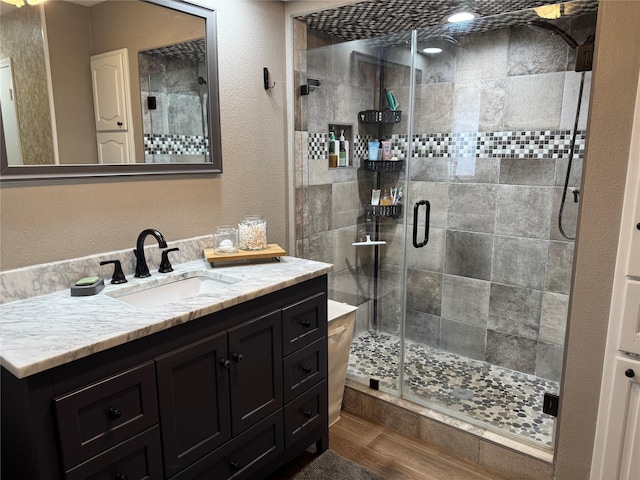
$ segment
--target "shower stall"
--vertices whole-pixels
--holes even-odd
[[[553,447],[554,416],[545,412],[559,392],[585,136],[590,75],[587,55],[594,40],[597,1],[564,2],[562,19],[541,21],[533,9],[480,18],[461,25],[444,25],[344,42],[306,28],[307,44],[315,46],[302,52],[299,74],[301,94],[297,110],[296,207],[296,255],[335,264],[329,280],[329,298],[359,307],[347,378],[463,420],[548,450]],[[329,131],[343,129],[350,144],[348,166],[333,168],[328,163]],[[368,142],[391,142],[390,160],[369,160]],[[372,202],[372,190],[379,190],[384,201]],[[441,50],[437,53],[424,53],[428,47]]]

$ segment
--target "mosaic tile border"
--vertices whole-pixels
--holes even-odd
[[[201,135],[162,134],[145,134],[143,139],[144,147],[144,153],[153,155],[164,154],[191,155],[205,155],[209,154],[208,138]]]
[[[537,445],[551,446],[555,419],[541,411],[544,392],[557,393],[559,386],[557,382],[514,371],[432,348],[418,343],[406,341],[405,382],[413,399],[431,407],[437,406]],[[368,384],[370,378],[379,379],[380,389],[397,393],[398,387],[400,339],[396,337],[371,331],[354,339],[351,345],[347,377],[360,383]]]
[[[570,152],[572,130],[531,130],[527,131],[517,131],[449,133],[425,133],[414,135],[412,143],[412,158],[510,158],[533,159],[553,159],[566,158]],[[324,133],[310,133],[308,146],[309,160],[328,159],[328,135]],[[394,134],[384,138],[392,141],[392,155],[402,159],[406,158],[408,136],[404,134]],[[353,148],[354,156],[359,157],[366,155],[368,144],[374,137],[356,135]],[[578,130],[575,147],[574,158],[583,158],[586,144],[586,130]]]

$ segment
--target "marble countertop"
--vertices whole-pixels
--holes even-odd
[[[144,279],[128,278],[128,284],[112,285],[105,280],[106,287],[97,295],[71,298],[69,289],[0,305],[0,364],[19,379],[175,326],[327,273],[332,269],[330,264],[286,256],[279,262],[232,266],[211,266],[203,259],[177,265],[170,274],[162,274],[152,271],[152,276]],[[119,293],[140,290],[191,276],[197,273],[221,280],[230,279],[235,282],[217,291],[152,308],[136,307],[115,298]]]

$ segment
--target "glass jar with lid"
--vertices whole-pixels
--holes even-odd
[[[239,248],[242,250],[259,250],[266,249],[267,247],[266,220],[261,216],[257,215],[248,215],[243,217],[238,226],[239,242]]]
[[[229,254],[236,253],[238,248],[238,230],[232,226],[219,226],[214,235],[214,243],[215,253],[220,254]]]

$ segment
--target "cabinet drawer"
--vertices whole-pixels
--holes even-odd
[[[284,355],[288,355],[326,335],[327,325],[327,301],[324,293],[320,293],[287,307],[282,310],[283,331],[283,351]]]
[[[325,339],[324,337],[304,348],[295,352],[284,359],[284,399],[286,403],[292,400],[314,385],[326,378],[327,372],[327,348]]]
[[[288,448],[315,428],[321,428],[323,421],[326,422],[328,408],[327,397],[327,382],[323,381],[293,401],[289,404],[285,406],[285,448]]]
[[[154,367],[153,362],[148,362],[139,366],[108,378],[66,395],[54,399],[61,448],[64,466],[67,469],[105,450],[150,427],[158,422],[158,413]]]
[[[283,421],[282,408],[277,411],[226,444],[203,458],[172,478],[172,480],[225,480],[232,479],[236,480],[255,477],[263,478],[255,473],[262,468],[283,452]]]
[[[95,457],[90,460],[75,467],[66,473],[65,480],[112,480],[116,479],[141,480],[153,480],[163,478],[159,434],[159,430],[156,425],[146,432],[142,433]]]

